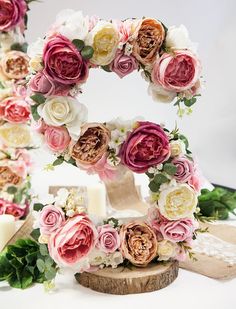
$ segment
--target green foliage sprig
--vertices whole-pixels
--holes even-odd
[[[49,255],[48,250],[46,245],[42,244],[30,239],[21,239],[16,241],[15,245],[9,245],[0,255],[0,281],[7,281],[10,286],[14,288],[25,289],[31,286],[35,283],[43,283],[47,288],[52,286],[53,279],[55,278],[58,269],[55,263]]]
[[[214,190],[210,191],[206,189],[201,190],[201,194],[198,198],[198,206],[200,209],[200,214],[199,218],[201,221],[201,217],[204,217],[207,221],[207,218],[212,218],[221,220],[225,220],[228,219],[230,213],[236,215],[236,191],[220,187],[215,187]]]

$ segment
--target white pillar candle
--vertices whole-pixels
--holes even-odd
[[[14,216],[5,214],[1,215],[0,216],[0,252],[3,250],[8,241],[12,238],[16,231],[16,225]]]
[[[88,201],[87,210],[89,215],[94,215],[100,217],[106,217],[106,190],[104,185],[102,184],[96,184],[98,185],[88,186],[87,189],[87,195]]]

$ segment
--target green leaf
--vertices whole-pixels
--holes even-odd
[[[58,157],[53,163],[52,165],[55,166],[61,165],[64,161],[64,158],[62,157]]]
[[[176,171],[177,173],[177,168],[174,164],[170,163],[166,163],[164,166],[164,168],[163,168],[166,173],[172,176],[175,175]]]
[[[0,80],[0,89],[4,89],[6,87],[4,87],[2,82]]]
[[[159,185],[160,185],[169,181],[169,180],[165,175],[161,174],[157,174],[156,176],[155,174],[154,181],[155,183]]]
[[[42,274],[44,272],[46,267],[45,268],[45,264],[43,260],[42,259],[38,259],[36,263],[38,269]]]
[[[190,107],[195,104],[197,100],[196,97],[191,97],[193,98],[189,99],[184,98],[184,105],[188,107]]]
[[[35,203],[33,206],[33,210],[35,211],[39,211],[43,209],[44,205],[40,203]]]
[[[29,271],[25,270],[24,270],[22,274],[21,287],[23,289],[25,289],[32,285],[33,280],[33,276],[32,275]]]
[[[56,270],[55,269],[51,267],[52,268],[46,269],[45,273],[45,277],[47,280],[51,280],[55,278],[56,274]]]
[[[31,233],[30,235],[33,239],[37,241],[40,235],[40,229],[38,228],[39,229],[34,229]]]
[[[179,139],[181,139],[184,143],[186,147],[186,150],[189,146],[189,144],[188,140],[184,135],[180,134],[179,135]]]
[[[11,46],[11,50],[21,51],[22,52],[26,53],[27,51],[28,45],[26,42],[22,44],[18,43],[13,43]]]
[[[90,46],[86,46],[82,49],[81,54],[84,59],[90,59],[92,58],[94,53],[94,49]]]
[[[54,264],[54,260],[48,255],[47,257],[46,255],[45,262],[46,268],[48,268]]]
[[[12,195],[16,193],[17,192],[17,188],[15,186],[11,186],[7,188],[7,193],[12,194]]]
[[[152,181],[149,183],[149,187],[152,192],[158,192],[159,188],[160,190],[160,185],[155,182],[156,181]]]
[[[29,97],[33,100],[33,101],[37,103],[38,105],[41,104],[45,103],[46,99],[42,94],[38,93],[35,94]]]
[[[79,51],[81,51],[85,46],[85,44],[83,40],[76,39],[75,38],[72,42]]]
[[[107,72],[112,72],[109,65],[108,65],[101,66],[102,69]]]
[[[153,173],[146,172],[145,174],[151,179],[155,176],[154,175]]]
[[[44,244],[40,244],[39,248],[40,252],[41,255],[44,256],[48,256],[48,250],[46,245]]]
[[[12,274],[8,279],[9,280],[7,280],[10,286],[14,288],[19,288],[19,290],[22,286],[21,285],[21,281],[18,279],[16,274]]]
[[[37,121],[40,119],[40,116],[37,109],[38,109],[38,105],[31,105],[31,113],[34,120]]]

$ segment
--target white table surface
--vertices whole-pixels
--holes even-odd
[[[201,308],[216,309],[236,309],[236,279],[225,281],[218,281],[184,270],[180,269],[178,278],[171,285],[164,289],[156,292],[134,295],[122,296],[108,295],[92,291],[79,285],[75,280],[72,275],[58,275],[56,282],[56,291],[49,293],[44,292],[43,286],[39,284],[24,291],[9,288],[6,284],[0,283],[0,308],[21,309],[31,308],[38,309],[55,309],[66,308],[70,309],[75,308],[83,309],[90,308],[127,308],[128,304],[135,308],[142,308],[189,309],[197,309]],[[37,160],[41,164],[36,164],[35,171],[32,178],[32,182],[35,194],[39,194],[40,198],[44,198],[48,190],[48,185],[78,185],[91,183],[97,181],[96,177],[89,176],[70,166],[66,165],[60,166],[53,172],[47,172],[43,171],[43,166],[48,162],[48,156],[44,159],[42,155],[35,154]],[[137,178],[137,183],[144,184],[144,177]],[[236,220],[234,219],[229,222],[236,225]],[[145,195],[146,185],[143,187]]]

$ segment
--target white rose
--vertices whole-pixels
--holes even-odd
[[[107,255],[105,263],[107,267],[110,266],[113,268],[117,268],[118,265],[123,263],[123,257],[121,253],[122,252],[116,251],[115,252],[109,255]]]
[[[87,35],[89,31],[89,20],[88,16],[84,17],[81,11],[75,11],[71,9],[65,9],[58,14],[54,26],[58,32],[72,41],[72,40],[77,39],[84,40]]]
[[[32,140],[31,131],[29,126],[25,124],[21,124],[5,123],[4,125],[0,126],[0,138],[6,146],[16,148],[23,148],[28,147],[32,144]]]
[[[13,88],[0,88],[0,100],[2,100],[13,95]]]
[[[186,152],[186,148],[185,144],[182,140],[178,139],[180,140],[175,140],[170,142],[171,156],[172,157],[173,157],[185,154]]]
[[[177,246],[176,244],[171,242],[167,240],[162,240],[162,241],[158,243],[158,251],[157,249],[158,259],[160,261],[166,261],[170,259],[170,258],[174,258],[176,255]]]
[[[153,100],[157,102],[168,103],[172,102],[176,96],[176,92],[173,92],[165,90],[164,88],[158,85],[154,85],[153,83],[150,83],[148,89],[148,93],[153,99]]]
[[[33,58],[41,56],[42,58],[43,53],[44,43],[45,43],[43,39],[39,38],[37,40],[29,45],[27,51],[28,56],[32,59]]]
[[[105,21],[99,21],[94,28],[90,31],[85,40],[86,45],[92,46],[94,50],[94,52],[93,56],[90,60],[92,63],[103,66],[107,65],[112,62],[115,56],[119,41],[119,34],[117,30],[113,24],[109,22]]]
[[[173,50],[178,49],[189,49],[195,52],[197,48],[197,44],[190,41],[188,31],[184,25],[180,25],[179,27],[173,26],[169,27],[166,38],[166,47]]]
[[[71,138],[76,140],[80,134],[81,127],[87,120],[87,109],[84,105],[80,103],[75,99],[70,97],[66,97],[54,96],[55,97],[48,98],[44,104],[39,105],[38,110],[39,115],[43,118],[46,124],[53,126],[60,126],[65,125],[67,128]]]
[[[89,259],[90,265],[94,266],[98,266],[105,263],[106,259],[106,254],[104,252],[100,251],[99,250],[95,248],[96,249],[93,249],[91,253],[89,255]]]

